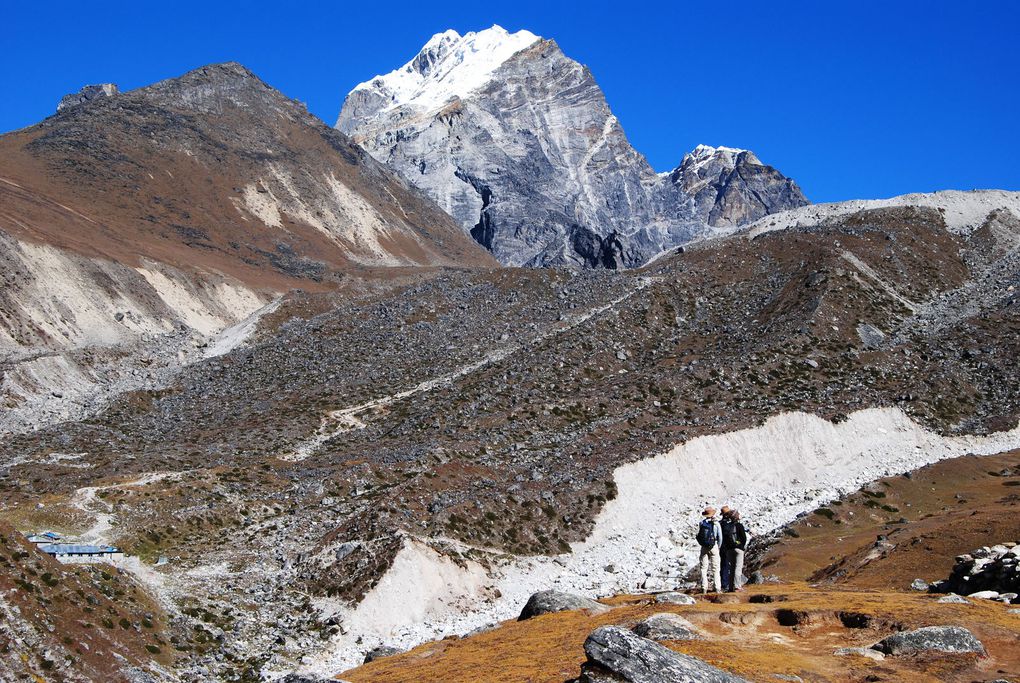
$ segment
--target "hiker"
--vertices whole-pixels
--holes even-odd
[[[734,523],[731,516],[733,511],[727,506],[723,506],[720,523],[721,532],[720,555],[722,590],[726,592],[733,592],[733,567],[734,556],[732,552],[733,548]]]
[[[721,593],[722,585],[720,570],[720,545],[722,538],[722,532],[719,522],[716,518],[716,510],[710,507],[703,510],[703,519],[700,523],[697,534],[697,540],[700,546],[700,556],[699,560],[703,592],[708,594],[709,576],[708,572],[711,571],[714,582],[714,590]]]
[[[745,527],[741,521],[739,511],[732,510],[721,524],[722,534],[721,548],[722,558],[722,576],[723,590],[729,592],[743,590],[743,574],[744,554],[747,546],[748,534]]]

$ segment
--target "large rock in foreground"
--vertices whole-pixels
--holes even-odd
[[[985,647],[968,629],[956,626],[932,626],[894,634],[873,645],[872,648],[888,655],[904,655],[922,652],[969,653],[985,654]]]
[[[618,683],[622,681],[630,683],[747,683],[744,679],[717,668],[699,659],[672,651],[652,641],[642,638],[623,628],[615,626],[604,626],[593,631],[583,646],[588,659],[582,666],[581,676],[577,679],[578,683]]]
[[[603,613],[609,610],[607,606],[586,597],[561,592],[553,590],[547,590],[532,594],[517,620],[522,621],[539,615],[564,611],[577,610],[585,610],[591,613]]]

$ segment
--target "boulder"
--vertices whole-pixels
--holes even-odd
[[[953,593],[949,594],[941,597],[936,600],[937,603],[947,604],[971,604],[966,598]]]
[[[985,591],[980,591],[969,594],[967,597],[979,599],[995,600],[999,598],[1000,594],[996,591],[988,590],[983,590]]]
[[[927,592],[929,589],[929,584],[921,578],[917,578],[913,580],[910,586],[911,589],[916,591],[923,592]]]
[[[744,679],[709,664],[697,658],[672,651],[650,640],[641,637],[626,629],[616,626],[603,626],[592,632],[585,642],[584,649],[587,659],[582,668],[578,683],[687,683],[748,683]]]
[[[931,626],[894,634],[873,645],[872,648],[888,655],[902,655],[923,652],[967,653],[986,654],[981,642],[966,628],[955,626]]]
[[[608,612],[608,607],[589,598],[553,590],[546,590],[533,594],[529,599],[517,620],[521,621],[544,614],[573,610],[584,610],[594,614]]]
[[[692,605],[697,603],[694,597],[684,593],[672,591],[668,592],[660,593],[655,596],[656,602],[661,603],[681,605]]]
[[[885,656],[882,652],[869,648],[853,647],[837,648],[833,653],[836,656],[859,656],[869,658],[878,661],[884,660]]]
[[[363,663],[367,664],[378,659],[392,656],[403,652],[399,649],[391,646],[380,645],[366,653]]]
[[[667,612],[653,614],[638,624],[632,629],[639,636],[657,641],[668,640],[694,640],[700,638],[698,630],[691,622],[676,614]]]
[[[867,323],[862,323],[857,326],[856,330],[863,345],[868,349],[876,349],[880,348],[885,340],[885,334],[877,328]]]

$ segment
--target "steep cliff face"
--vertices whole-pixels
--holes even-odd
[[[589,69],[565,56],[556,43],[525,31],[512,34],[495,27],[463,36],[451,31],[434,36],[417,56],[400,69],[357,86],[346,99],[336,125],[372,154],[422,189],[501,262],[510,265],[568,265],[611,268],[637,266],[662,249],[689,241],[711,227],[734,225],[769,212],[807,203],[798,190],[784,194],[770,191],[766,202],[757,200],[758,188],[790,182],[749,155],[736,171],[722,162],[702,166],[702,176],[716,170],[718,177],[697,179],[722,188],[713,203],[708,192],[695,197],[683,180],[656,174],[645,158],[632,147]],[[771,171],[763,178],[757,167]]]

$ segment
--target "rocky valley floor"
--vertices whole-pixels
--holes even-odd
[[[1007,209],[991,211],[973,224],[951,226],[937,207],[891,206],[826,217],[816,223],[713,240],[664,256],[644,269],[619,273],[485,268],[405,269],[335,292],[292,291],[219,355],[199,358],[148,386],[111,397],[92,413],[0,438],[0,519],[22,531],[49,529],[121,546],[132,556],[120,569],[146,589],[165,612],[170,662],[158,676],[247,681],[299,672],[325,677],[349,668],[379,644],[403,647],[492,625],[516,613],[532,591],[554,586],[597,596],[630,592],[691,560],[690,525],[701,505],[726,499],[755,514],[763,531],[809,512],[799,536],[787,535],[770,553],[821,528],[865,535],[880,533],[826,503],[880,478],[970,453],[992,455],[1020,447],[1018,219]],[[797,569],[791,554],[765,557],[802,579],[843,570],[834,551]],[[913,517],[889,494],[857,501],[886,522]],[[786,593],[826,613],[839,612],[827,583],[820,594],[799,584]],[[935,518],[961,510],[949,499],[922,503]],[[52,675],[73,680],[73,667],[58,657]],[[928,609],[921,596],[903,597],[904,609]],[[1010,478],[982,475],[1007,495]],[[847,554],[848,574],[872,571]],[[568,677],[584,654],[571,644]],[[584,643],[587,621],[566,640]]]

